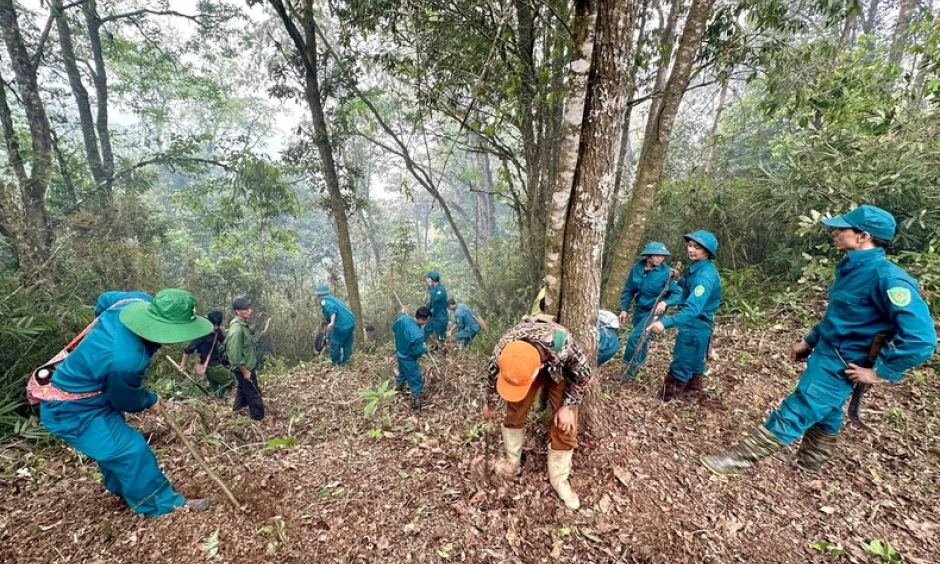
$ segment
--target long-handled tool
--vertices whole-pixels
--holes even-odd
[[[853,390],[848,411],[850,421],[861,428],[867,431],[872,430],[860,419],[860,408],[862,400],[865,394],[871,388],[870,384],[858,383],[853,386]],[[880,332],[875,335],[866,358],[861,367],[868,368],[872,368],[874,365],[880,352],[883,347],[888,335]],[[848,364],[839,352],[837,348],[833,346],[831,348],[835,351],[842,364],[847,368]]]
[[[491,453],[492,446],[491,445],[491,440],[489,426],[487,422],[484,422],[483,428],[485,444],[484,473],[485,478],[488,483],[492,483]]]
[[[211,395],[209,391],[188,375],[188,373],[177,363],[168,355],[165,355],[167,360],[188,380],[204,393],[207,397]]]
[[[164,420],[177,437],[184,445],[200,466],[208,475],[220,488],[236,509],[243,509],[243,506],[239,503],[230,490],[217,474],[210,468],[208,464],[187,438],[175,420],[165,408],[161,411]]]
[[[669,289],[673,279],[671,273],[666,283],[654,302],[654,306],[644,321],[641,335],[633,354],[623,374],[629,374],[633,368],[640,351],[644,348],[651,335],[649,328],[656,316],[655,311],[656,307],[662,298]],[[677,269],[681,267],[681,262],[677,262]]]

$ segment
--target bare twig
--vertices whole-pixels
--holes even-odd
[[[245,509],[236,499],[230,490],[217,474],[212,470],[204,459],[186,437],[173,417],[164,408],[162,415],[165,422],[193,456],[199,465],[220,488],[235,508],[242,510]]]

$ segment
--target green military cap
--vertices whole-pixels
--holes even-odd
[[[842,215],[821,220],[824,225],[834,228],[852,228],[868,233],[878,239],[889,241],[894,237],[896,230],[896,220],[890,213],[878,207],[866,204],[862,205],[851,211]]]

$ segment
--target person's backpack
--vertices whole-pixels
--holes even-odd
[[[33,405],[39,404],[44,399],[48,399],[49,385],[56,369],[78,346],[83,339],[97,323],[100,318],[105,312],[117,306],[136,301],[145,301],[139,298],[127,298],[118,301],[97,316],[69,343],[62,350],[40,366],[31,372],[26,388],[26,396],[29,403]]]

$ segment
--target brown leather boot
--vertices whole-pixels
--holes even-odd
[[[660,393],[660,398],[664,403],[668,403],[680,395],[684,391],[686,384],[674,378],[670,371],[665,378],[662,389]]]
[[[703,390],[704,380],[704,374],[698,373],[693,375],[693,376],[688,383],[687,382],[681,396],[687,399],[694,400],[698,399]]]

